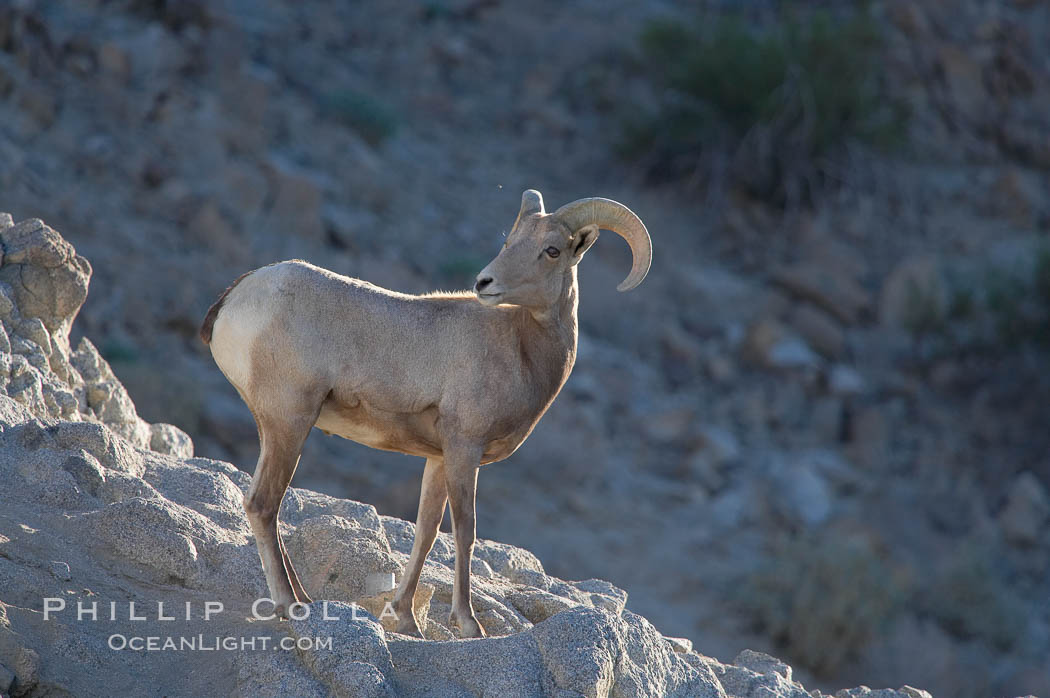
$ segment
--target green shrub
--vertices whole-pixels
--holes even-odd
[[[1050,245],[1044,244],[1033,248],[1031,264],[1021,263],[1013,267],[989,266],[948,277],[948,303],[946,312],[938,313],[918,292],[912,302],[913,316],[908,319],[907,328],[918,343],[924,340],[931,346],[930,359],[953,355],[978,354],[984,355],[1009,353],[1026,346],[1045,350],[1050,348]]]
[[[900,103],[890,100],[880,84],[877,63],[882,39],[877,25],[865,12],[838,22],[823,10],[803,18],[786,18],[760,31],[734,16],[715,21],[711,26],[665,21],[652,22],[641,34],[642,66],[653,82],[656,104],[648,113],[626,119],[621,147],[624,155],[641,163],[653,179],[705,179],[719,162],[727,163],[729,177],[757,196],[773,199],[809,195],[812,182],[825,174],[821,158],[851,140],[887,145],[902,139],[905,113]]]
[[[1034,250],[1034,259],[1030,268],[1019,271],[991,271],[988,278],[987,305],[995,320],[995,327],[1002,342],[1011,347],[1026,343],[1032,343],[1046,347],[1050,346],[1050,245],[1044,244]]]
[[[327,93],[320,98],[320,105],[323,113],[345,124],[359,133],[369,144],[376,146],[394,135],[397,129],[397,120],[391,107],[375,97],[355,90],[346,89]]]
[[[991,551],[971,543],[962,548],[947,569],[935,577],[920,595],[920,606],[952,634],[965,639],[979,639],[1008,651],[1024,631],[1026,613],[1024,604],[1008,586]]]
[[[966,301],[961,292],[952,294],[948,309],[944,308],[940,297],[934,289],[924,288],[912,278],[907,285],[908,303],[902,318],[903,326],[914,336],[920,339],[927,334],[943,332],[945,323],[953,310],[958,311],[963,307],[952,305],[958,303],[964,305]]]
[[[816,674],[830,675],[879,634],[906,595],[905,586],[870,541],[815,534],[796,539],[784,538],[776,543],[768,561],[738,587],[738,601],[756,629],[772,638],[786,654]]]
[[[1023,277],[1008,271],[994,269],[988,272],[986,284],[986,307],[990,314],[996,334],[1003,344],[1011,348],[1016,347],[1028,332],[1029,323],[1024,312],[1024,304],[1026,299],[1027,283]]]

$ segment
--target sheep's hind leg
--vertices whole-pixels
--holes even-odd
[[[393,607],[398,619],[397,632],[422,637],[422,633],[414,615],[413,600],[423,565],[436,539],[447,501],[444,467],[441,459],[427,459],[421,485],[421,489],[413,547],[393,602]]]
[[[283,539],[279,535],[278,540],[284,564],[289,576],[292,589],[297,601],[303,603],[308,604],[312,602],[312,598],[309,596],[299,578],[288,554]]]
[[[482,448],[445,448],[445,475],[456,543],[454,586],[450,624],[459,626],[460,636],[464,638],[484,637],[485,633],[473,610],[470,591],[471,558],[476,538],[475,501],[477,479]]]
[[[294,576],[298,588],[302,589],[284,551],[278,528],[278,513],[284,495],[295,471],[302,448],[314,421],[301,418],[278,420],[256,413],[260,436],[260,456],[250,488],[244,499],[244,507],[255,537],[275,614],[286,618],[292,604],[298,601],[306,601],[308,597],[300,598],[291,580]]]

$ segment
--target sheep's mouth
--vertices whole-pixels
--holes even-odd
[[[502,292],[490,293],[480,293],[480,291],[477,295],[478,299],[483,303],[489,304],[497,302],[498,300],[503,294]]]

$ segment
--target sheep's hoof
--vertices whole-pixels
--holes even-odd
[[[399,622],[395,632],[401,634],[419,638],[423,638],[423,635],[414,618],[410,621],[404,620]]]
[[[292,618],[291,609],[295,608],[296,617],[300,619],[304,617],[303,608],[307,605],[300,601],[293,600],[287,603],[276,604],[273,609],[273,613],[276,618],[280,620],[289,620]]]
[[[411,635],[414,637],[422,637],[424,632],[419,629],[419,624],[416,620],[416,614],[410,609],[406,612],[394,610],[397,615],[397,628],[394,632],[404,635]]]
[[[459,632],[459,637],[462,639],[486,637],[486,632],[472,612],[467,618],[460,619],[455,613],[451,613],[448,626],[458,628]]]
[[[399,599],[395,598],[394,603],[394,612],[397,620],[397,624],[395,632],[402,634],[420,638],[424,638],[422,632],[415,617],[411,600]]]

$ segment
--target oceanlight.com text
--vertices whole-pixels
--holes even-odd
[[[332,637],[291,637],[253,636],[249,637],[227,636],[207,636],[200,634],[193,636],[128,636],[121,634],[112,634],[107,641],[110,649],[120,651],[124,650],[139,651],[201,651],[296,650],[305,651],[333,649]]]

